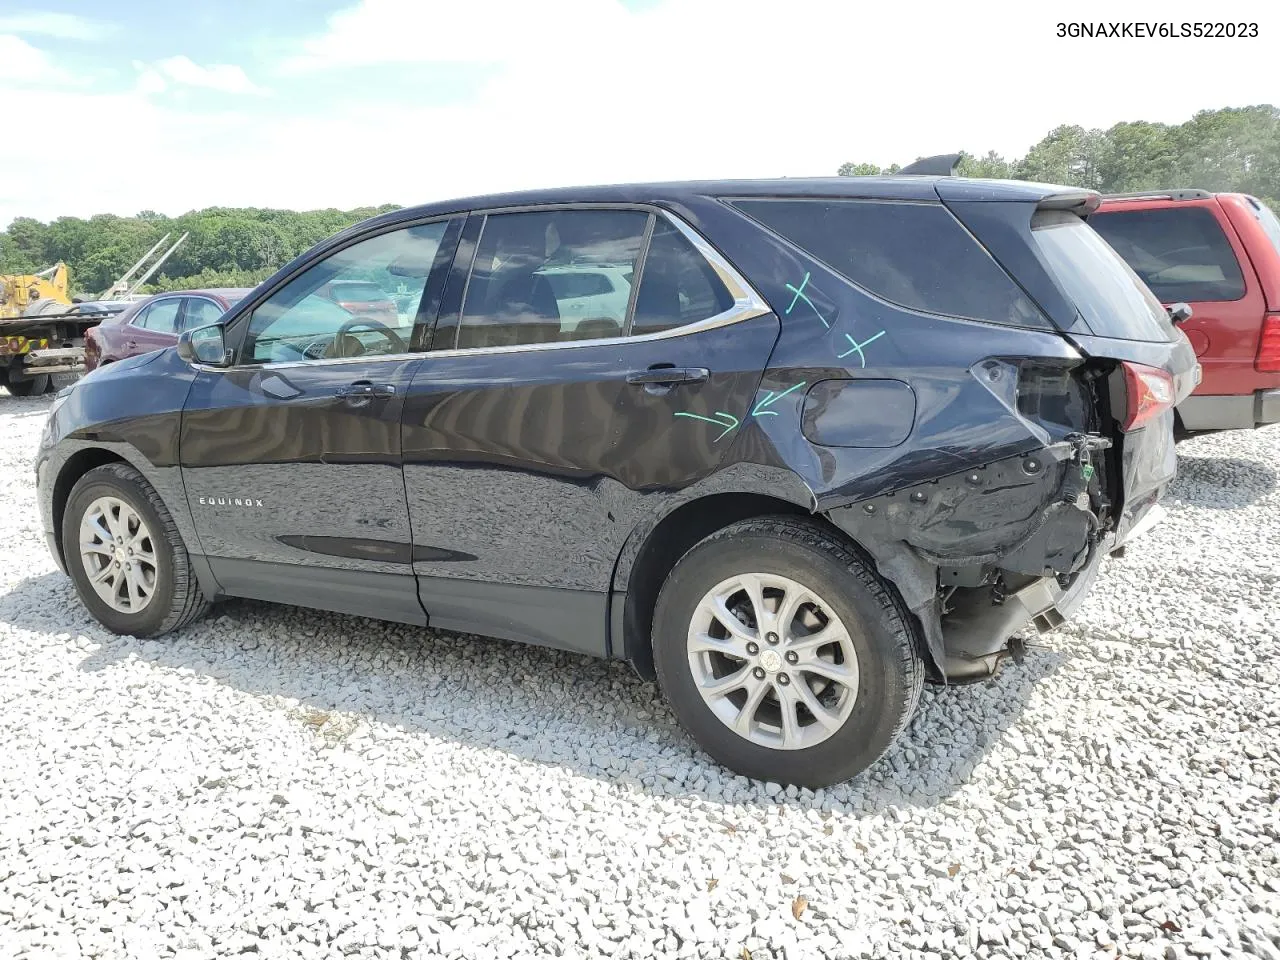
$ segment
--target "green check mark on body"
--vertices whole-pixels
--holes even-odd
[[[678,418],[693,419],[713,424],[723,429],[711,442],[718,442],[740,425],[738,418],[724,411],[716,411],[712,417],[683,411],[678,411],[673,415]],[[768,391],[766,395],[757,402],[751,413],[752,417],[776,415],[778,411],[767,409],[783,397],[805,386],[806,382],[802,381],[780,392]]]
[[[717,411],[714,418],[681,411],[675,413],[674,416],[699,420],[720,426],[724,429],[712,442],[717,442],[738,426],[739,422],[737,418],[727,412]]]
[[[779,393],[769,391],[764,398],[757,402],[752,411],[751,416],[777,415],[777,411],[765,409],[778,400],[787,395],[804,386],[806,382],[802,381],[796,384]]]

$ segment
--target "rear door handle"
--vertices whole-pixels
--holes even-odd
[[[655,366],[642,371],[637,371],[627,374],[626,379],[629,384],[642,385],[668,385],[705,382],[708,378],[710,373],[707,368],[690,367]]]

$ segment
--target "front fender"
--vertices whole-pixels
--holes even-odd
[[[59,543],[61,512],[75,482],[85,471],[110,460],[123,461],[138,470],[155,489],[169,510],[191,554],[202,553],[186,497],[180,468],[179,447],[181,416],[193,377],[191,368],[168,350],[133,358],[95,370],[61,394],[45,429],[36,460],[36,484],[42,524],[58,559],[62,561]]]

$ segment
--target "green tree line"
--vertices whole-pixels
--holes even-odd
[[[251,208],[208,208],[171,218],[146,210],[131,218],[102,213],[89,218],[61,217],[48,224],[26,217],[15,218],[6,231],[0,233],[0,274],[32,272],[62,261],[68,265],[74,293],[91,296],[103,292],[168,232],[171,236],[157,256],[184,233],[190,235],[141,290],[147,292],[198,287],[253,286],[300,253],[346,226],[397,207],[387,205],[346,210],[328,209],[302,212]]]
[[[1084,187],[1109,193],[1178,188],[1201,188],[1215,192],[1244,192],[1274,204],[1280,197],[1280,109],[1269,105],[1201,111],[1184,123],[1173,125],[1140,121],[1119,123],[1105,130],[1071,125],[1057,126],[1020,158],[1006,158],[991,150],[984,155],[963,154],[958,173],[964,176],[1027,180]],[[883,168],[865,163],[844,163],[837,172],[844,177],[898,172],[900,165]]]

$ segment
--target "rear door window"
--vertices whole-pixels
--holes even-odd
[[[1245,295],[1244,279],[1235,254],[1217,219],[1209,209],[1197,206],[1100,213],[1092,217],[1089,223],[1125,260],[1162,302],[1237,301]]]
[[[1173,338],[1173,326],[1159,301],[1123,259],[1089,225],[1071,212],[1050,210],[1036,213],[1032,220],[1032,235],[1060,285],[1073,302],[1095,335],[1129,340],[1167,341]]]
[[[1049,327],[1049,321],[969,232],[940,203],[922,203],[821,199],[802,200],[754,199],[732,201],[733,205],[866,290],[887,301],[922,312],[1018,326]]]
[[[600,209],[493,214],[486,217],[464,297],[456,343],[457,348],[512,346],[620,336],[625,328],[633,275],[650,216],[641,211]],[[582,284],[600,285],[583,277],[607,274],[609,290],[598,294],[584,294]]]
[[[134,325],[159,333],[172,334],[177,332],[178,315],[181,302],[181,298],[173,298],[156,302],[149,306],[139,318],[133,321]]]
[[[215,323],[220,319],[224,312],[223,308],[211,300],[200,297],[198,298],[189,298],[186,302],[184,317],[184,329],[190,330]]]
[[[680,231],[667,221],[659,217],[652,235],[651,243],[645,258],[630,331],[633,335],[659,332],[708,318],[728,310],[733,304],[733,298],[711,266]]]

